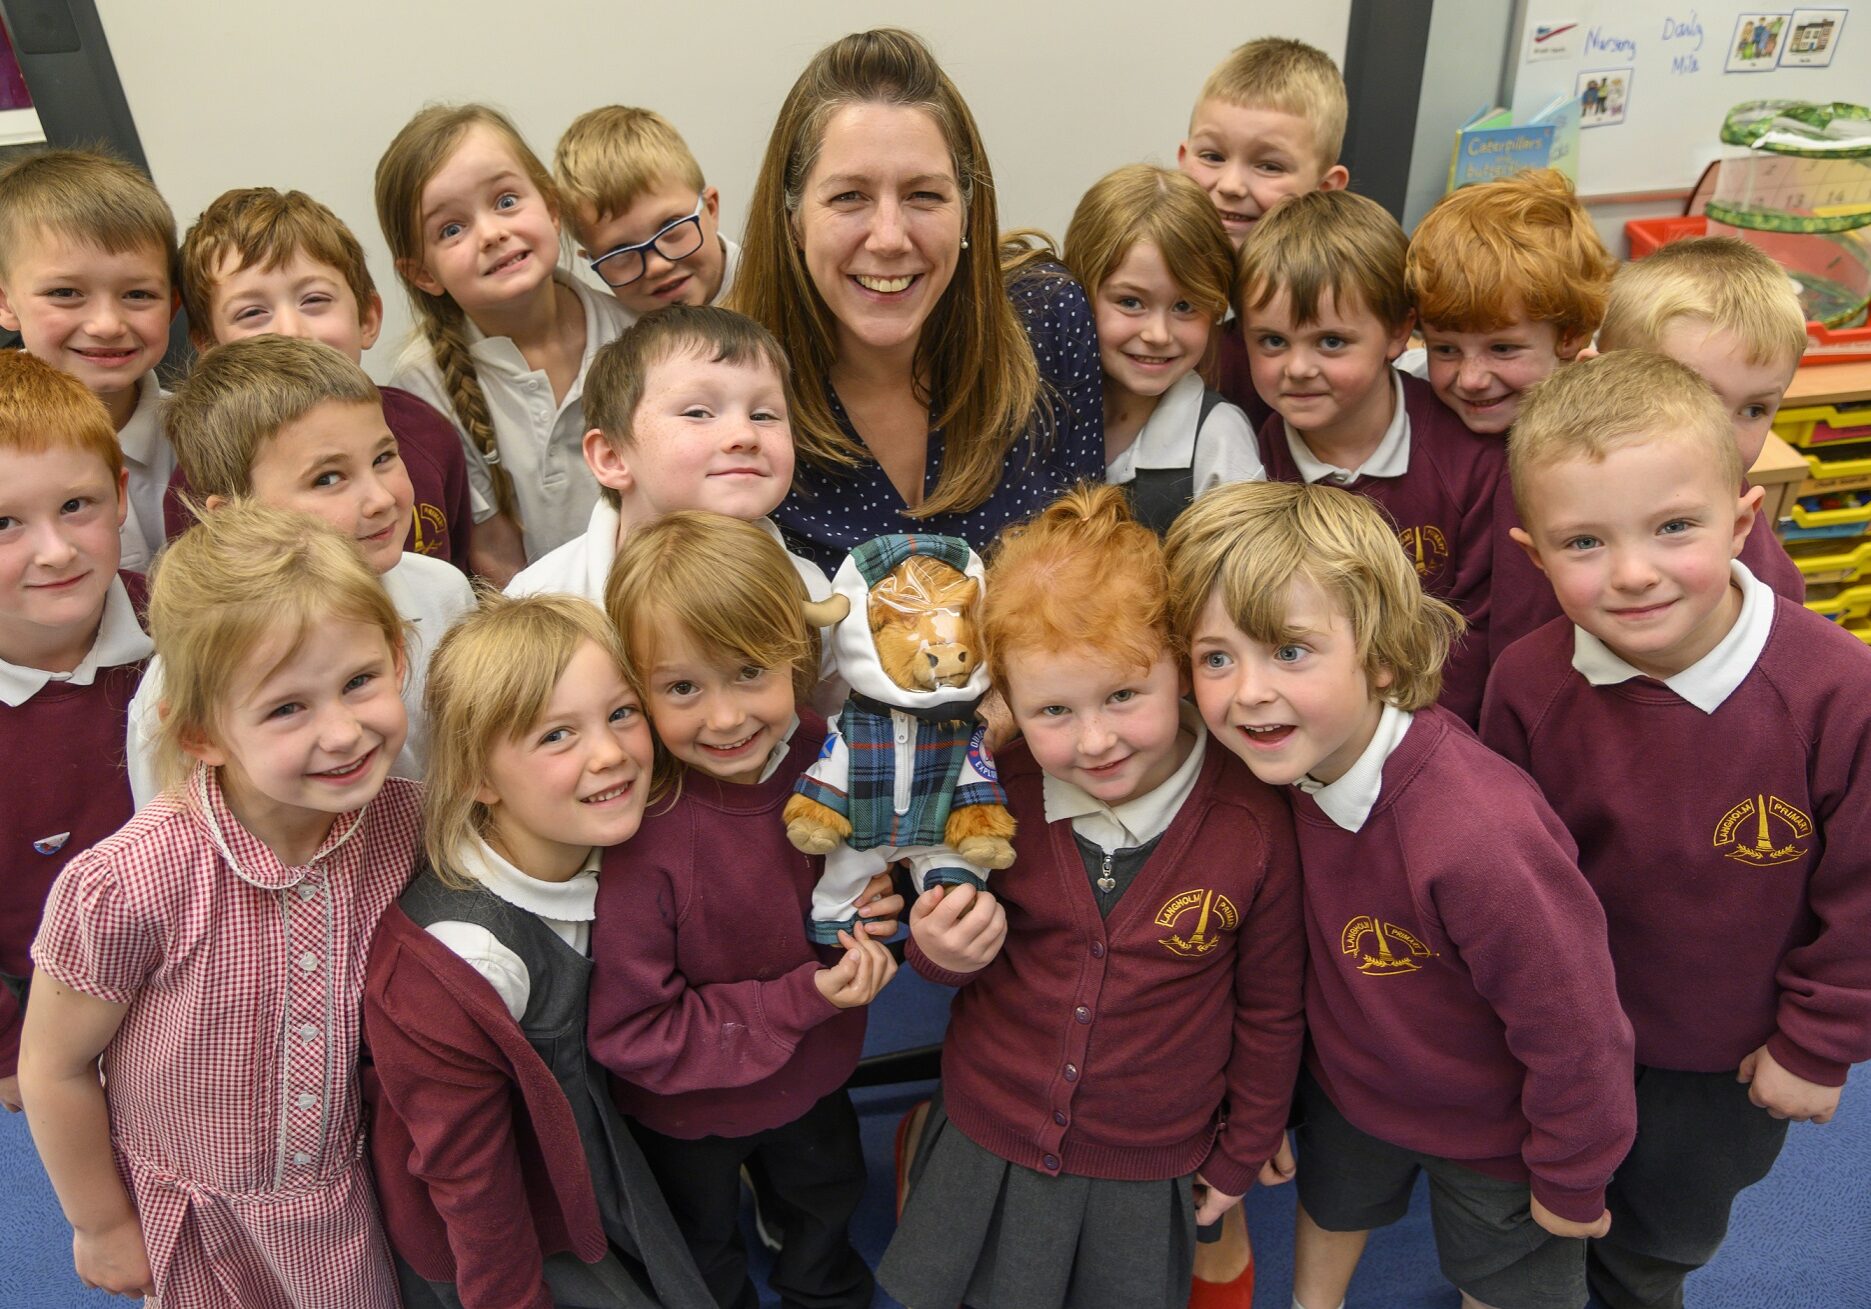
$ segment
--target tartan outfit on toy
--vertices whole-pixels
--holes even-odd
[[[1006,799],[974,713],[988,683],[985,668],[977,659],[965,685],[926,691],[905,690],[883,673],[869,623],[870,592],[901,564],[917,555],[942,561],[979,582],[984,572],[978,556],[958,537],[900,534],[875,538],[852,551],[833,580],[833,591],[850,599],[851,609],[833,632],[839,670],[853,689],[813,765],[795,785],[795,791],[847,818],[853,831],[826,859],[825,872],[814,894],[810,930],[813,940],[828,944],[856,924],[855,900],[871,877],[897,858],[909,860],[920,891],[931,883],[984,882],[986,869],[963,859],[945,843],[944,830],[952,809],[973,805],[1004,805]]]

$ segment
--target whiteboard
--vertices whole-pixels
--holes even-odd
[[[922,34],[966,98],[987,142],[1004,226],[1037,225],[1059,236],[1085,188],[1114,167],[1142,159],[1172,166],[1201,82],[1232,47],[1257,36],[1285,35],[1311,42],[1343,66],[1351,0],[1158,0],[1144,15],[1127,0],[1092,0],[1063,9],[1041,0],[956,0],[940,5],[894,0],[815,0],[811,5],[732,0],[674,4],[592,3],[588,0],[309,0],[261,4],[248,0],[98,0],[97,6],[153,177],[184,227],[226,188],[260,185],[302,189],[332,207],[362,240],[387,310],[382,341],[365,359],[373,376],[385,376],[410,320],[375,219],[371,181],[378,157],[405,121],[429,100],[486,100],[509,111],[534,151],[549,164],[558,136],[578,113],[610,102],[655,107],[681,130],[722,200],[722,231],[738,238],[758,164],[783,97],[816,49],[848,32],[896,23]]]
[[[1555,95],[1577,91],[1583,82],[1622,77],[1625,98],[1620,115],[1586,113],[1581,134],[1579,192],[1586,198],[1689,188],[1709,162],[1733,150],[1719,143],[1719,129],[1728,110],[1738,102],[1766,99],[1871,102],[1871,0],[1836,0],[1826,5],[1805,7],[1771,3],[1759,10],[1639,0],[1520,0],[1519,21],[1509,47],[1506,83],[1516,117],[1535,112]],[[1770,58],[1757,57],[1751,26],[1746,51],[1737,50],[1737,27],[1743,16],[1780,18]],[[1804,30],[1804,47],[1794,49],[1795,30]],[[1823,39],[1823,50],[1805,49]]]

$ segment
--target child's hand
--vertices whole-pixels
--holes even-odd
[[[1843,1088],[1822,1086],[1797,1076],[1777,1063],[1764,1045],[1745,1057],[1738,1068],[1737,1081],[1750,1085],[1749,1099],[1753,1104],[1766,1110],[1774,1118],[1821,1124],[1829,1122],[1835,1115]]]
[[[897,965],[889,949],[878,940],[868,937],[855,938],[840,930],[837,943],[847,951],[837,965],[822,969],[814,975],[814,981],[821,994],[835,1007],[847,1009],[869,1004],[894,975]]]
[[[1290,1182],[1296,1174],[1296,1162],[1287,1136],[1282,1133],[1278,1147],[1273,1157],[1263,1164],[1258,1175],[1259,1184],[1263,1186],[1274,1186]]]
[[[1195,1178],[1195,1188],[1197,1205],[1195,1220],[1199,1227],[1217,1222],[1230,1210],[1241,1203],[1242,1195],[1229,1195],[1211,1186],[1198,1172]]]
[[[971,973],[982,969],[998,955],[1007,933],[1006,911],[993,894],[965,884],[935,886],[917,898],[910,912],[910,932],[925,956],[940,968],[953,973]]]
[[[74,1266],[80,1280],[87,1286],[126,1296],[154,1296],[155,1290],[140,1225],[134,1214],[129,1214],[120,1224],[95,1232],[74,1232]]]
[[[857,916],[864,920],[863,927],[866,935],[885,941],[896,934],[904,906],[903,896],[895,892],[893,879],[889,870],[876,875],[869,881],[858,899]]]
[[[1607,1208],[1596,1220],[1589,1223],[1572,1222],[1553,1213],[1534,1195],[1530,1203],[1531,1215],[1536,1224],[1552,1235],[1569,1238],[1598,1238],[1606,1235],[1611,1225],[1611,1216]]]
[[[18,1076],[0,1078],[0,1106],[10,1113],[20,1112],[23,1106]]]

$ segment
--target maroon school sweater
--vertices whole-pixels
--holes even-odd
[[[1563,614],[1550,583],[1508,532],[1521,526],[1508,477],[1499,482],[1495,521],[1494,570],[1489,631],[1490,663],[1497,661],[1508,646]],[[1778,594],[1800,604],[1805,600],[1805,580],[1766,518],[1758,513],[1738,558],[1758,578]]]
[[[781,812],[796,779],[815,759],[825,735],[825,721],[802,707],[788,754],[771,779],[755,785],[729,785],[687,769],[676,801],[653,800],[636,837],[606,853],[600,875],[593,932],[588,1034],[593,1055],[613,1073],[613,1096],[620,1110],[655,1131],[678,1138],[741,1137],[793,1122],[846,1080],[857,1064],[866,1024],[866,1008],[839,1010],[821,995],[812,978],[827,962],[806,936],[806,919],[823,861],[798,852],[787,840]]]
[[[1528,770],[1578,842],[1582,869],[1605,907],[1620,997],[1635,1029],[1637,1063],[1684,1071],[1727,1072],[1763,1043],[1788,1071],[1822,1085],[1843,1085],[1848,1066],[1871,1057],[1871,914],[1871,648],[1801,606],[1779,597],[1768,642],[1751,672],[1711,715],[1646,677],[1594,688],[1571,665],[1575,629],[1558,620],[1513,646],[1497,667],[1482,721],[1487,744]]]
[[[473,523],[465,456],[458,433],[445,418],[420,398],[399,388],[380,387],[386,424],[396,437],[414,489],[414,515],[404,550],[438,557],[467,571],[469,542]],[[179,465],[171,478],[163,503],[165,537],[172,541],[194,522],[182,499],[191,489]]]
[[[1402,376],[1404,401],[1410,424],[1409,469],[1393,479],[1358,476],[1343,487],[1377,501],[1389,515],[1426,591],[1454,605],[1467,621],[1467,631],[1451,649],[1439,702],[1470,724],[1477,720],[1488,671],[1490,607],[1498,485],[1506,480],[1504,442],[1474,434],[1437,398],[1428,383],[1407,374]],[[1287,443],[1283,420],[1276,412],[1260,429],[1260,452],[1269,480],[1303,481]]]
[[[1445,709],[1420,711],[1383,767],[1381,796],[1358,833],[1340,828],[1307,793],[1290,789],[1302,864],[1308,948],[1305,1017],[1312,1040],[1308,1064],[1338,1109],[1361,1130],[1396,1145],[1529,1185],[1541,1202],[1561,1217],[1589,1223],[1603,1211],[1605,1184],[1629,1148],[1635,1129],[1631,1026],[1619,1008],[1602,909],[1578,869],[1573,841],[1526,775],[1490,751]]]
[[[1259,394],[1252,380],[1248,353],[1246,349],[1242,319],[1237,316],[1229,319],[1216,329],[1217,349],[1211,372],[1212,388],[1245,412],[1254,430],[1258,432],[1274,411]]]
[[[1008,934],[999,956],[976,974],[953,974],[932,963],[911,940],[907,958],[926,978],[961,988],[953,1004],[942,1060],[945,1107],[952,1122],[972,1141],[1012,1162],[1040,1172],[1138,1180],[1168,1179],[1197,1171],[1226,1194],[1244,1194],[1284,1131],[1301,1050],[1303,945],[1295,847],[1287,807],[1230,753],[1211,742],[1193,790],[1107,919],[1101,917],[1069,821],[1045,821],[1042,773],[1021,741],[997,759],[1019,829],[1016,863],[988,883],[1007,910]]]
[[[139,683],[145,663],[141,662],[100,669],[90,686],[51,682],[17,708],[0,704],[0,752],[11,762],[0,795],[0,830],[7,846],[0,862],[0,972],[23,979],[33,972],[29,952],[51,884],[70,859],[111,834],[129,820],[134,808],[125,769],[126,711]],[[0,1078],[16,1073],[21,1013],[10,997],[0,998]],[[144,579],[139,573],[119,573],[139,616],[148,600]]]

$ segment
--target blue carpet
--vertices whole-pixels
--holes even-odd
[[[1858,1309],[1871,1303],[1871,1096],[1863,1075],[1846,1091],[1838,1120],[1824,1127],[1795,1125],[1773,1174],[1739,1198],[1728,1242],[1712,1264],[1690,1279],[1688,1301],[1696,1309]],[[0,1175],[10,1216],[8,1239],[0,1243],[0,1309],[90,1309],[124,1302],[78,1286],[70,1264],[70,1238],[20,1116],[0,1118]],[[1347,1309],[1455,1309],[1460,1300],[1437,1270],[1425,1200],[1420,1190],[1406,1220],[1374,1234],[1351,1291]],[[891,1146],[898,1117],[929,1090],[925,1085],[873,1089],[857,1093],[871,1178],[864,1208],[853,1227],[858,1247],[875,1264],[893,1229]],[[950,994],[903,970],[876,1006],[869,1045],[873,1051],[912,1047],[939,1040]],[[1251,1192],[1245,1203],[1259,1263],[1257,1309],[1286,1309],[1290,1304],[1293,1188]],[[897,1305],[880,1292],[875,1305]]]

